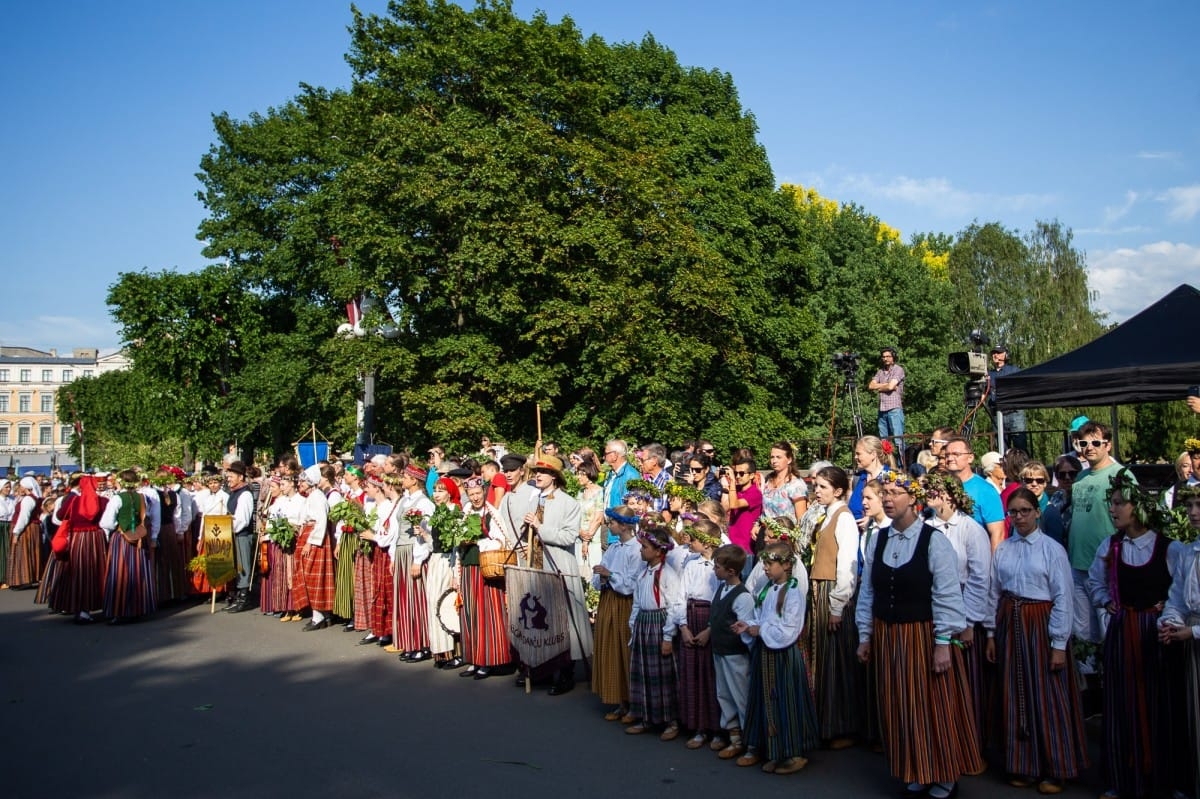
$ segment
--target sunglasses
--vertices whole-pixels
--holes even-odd
[[[1046,478],[1038,477],[1027,477],[1023,479],[1023,483],[1028,484],[1039,485],[1043,485],[1047,482]]]
[[[1061,470],[1059,471],[1055,471],[1055,476],[1061,479],[1072,479],[1079,473],[1078,470]]]
[[[735,476],[747,476],[751,474],[751,471],[739,470],[735,470],[734,473]]]
[[[1110,442],[1098,439],[1088,440],[1079,439],[1078,442],[1079,446],[1084,447],[1099,448]]]
[[[701,452],[705,454],[711,455],[715,453],[715,449],[711,448],[706,448],[708,449],[702,449]]]

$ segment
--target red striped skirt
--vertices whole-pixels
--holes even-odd
[[[153,613],[156,607],[154,575],[144,538],[139,544],[131,544],[118,532],[114,532],[109,543],[103,606],[105,616],[111,619],[120,618],[133,618]]]
[[[301,530],[296,541],[296,577],[293,581],[293,593],[300,585],[306,600],[304,605],[320,612],[330,612],[333,606],[335,589],[332,552],[328,534],[319,546],[308,546],[308,541],[313,529],[313,523],[308,523]]]
[[[61,612],[75,614],[85,611],[96,611],[103,606],[105,575],[105,534],[99,527],[72,529],[67,560],[60,561],[62,573],[48,593],[47,600],[50,608]]]
[[[396,546],[396,560],[393,577],[393,605],[395,609],[393,627],[394,645],[402,651],[418,651],[429,647],[427,602],[424,589],[424,566],[420,577],[412,577],[410,571],[413,561],[413,546],[409,544]]]
[[[185,548],[182,539],[176,535],[173,525],[162,525],[154,556],[157,585],[157,595],[159,603],[180,599],[187,595],[187,585],[191,581],[186,569]]]
[[[1007,771],[1017,775],[1056,779],[1074,778],[1088,763],[1086,739],[1073,657],[1068,646],[1065,667],[1057,672],[1050,670],[1051,651],[1048,626],[1052,602],[1022,599],[1005,592],[998,607],[995,640],[997,657],[1002,733]]]
[[[47,560],[34,599],[35,604],[48,604],[50,596],[56,591],[67,570],[67,563],[65,559],[61,559],[52,555]]]
[[[356,550],[353,556],[354,581],[353,588],[353,620],[355,629],[362,631],[370,630],[372,626],[371,621],[375,579],[373,562],[377,548],[373,546],[367,555],[360,550]]]
[[[7,573],[5,582],[12,588],[31,586],[38,582],[42,571],[41,557],[40,524],[36,522],[31,522],[12,545],[8,556]]]
[[[951,646],[951,669],[938,675],[933,672],[933,632],[931,622],[888,623],[875,618],[871,654],[875,661],[882,733],[891,773],[905,783],[954,782],[963,774],[975,772],[984,767],[976,736],[974,718],[962,654],[958,647]]]
[[[460,593],[462,603],[460,609],[460,624],[464,660],[472,665],[488,667],[504,665],[511,661],[510,646],[506,629],[506,597],[504,589],[483,578],[481,567],[477,566],[462,566]]]
[[[375,547],[370,562],[372,566],[372,583],[373,591],[370,606],[371,610],[370,627],[371,633],[381,638],[392,635],[394,620],[393,592],[392,588],[393,578],[390,554],[386,550]]]
[[[676,642],[678,646],[680,722],[684,728],[698,732],[705,731],[717,731],[722,729],[720,707],[717,700],[715,670],[711,645],[701,646],[685,646],[677,636]],[[689,599],[687,603],[687,627],[695,635],[709,628],[710,602],[705,600]]]
[[[605,590],[601,593],[594,630],[594,662],[592,680],[592,690],[607,704],[628,705],[630,694],[630,637],[629,622],[633,600],[632,595],[622,595],[612,590]],[[711,657],[711,647],[707,650]]]
[[[289,578],[289,557],[275,541],[269,541],[267,551],[268,569],[262,580],[260,592],[260,609],[264,614],[285,613],[295,610]]]

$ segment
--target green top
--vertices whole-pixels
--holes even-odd
[[[1097,470],[1088,469],[1082,472],[1072,488],[1072,519],[1068,537],[1068,551],[1072,568],[1078,570],[1088,570],[1093,562],[1101,541],[1117,532],[1109,514],[1108,494],[1112,480],[1123,467],[1115,461],[1110,466]]]
[[[117,515],[118,529],[125,533],[132,533],[139,522],[141,515],[141,495],[136,491],[124,491],[120,493],[121,505]]]

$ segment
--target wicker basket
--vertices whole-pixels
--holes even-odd
[[[479,553],[482,576],[489,580],[503,580],[505,571],[505,566],[513,562],[515,549],[499,549],[501,550],[484,551]]]

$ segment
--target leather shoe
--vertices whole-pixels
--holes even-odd
[[[568,693],[574,689],[576,683],[572,680],[564,680],[560,681],[556,681],[549,690],[548,693],[551,696],[558,696]]]
[[[392,644],[393,640],[392,635],[386,635],[381,637],[377,637],[376,642],[378,646],[383,647],[387,646]]]
[[[432,653],[427,649],[423,649],[419,651],[410,653],[410,657],[406,658],[407,662],[416,663],[425,661],[432,658]]]
[[[375,644],[379,641],[379,637],[372,634],[368,634],[357,642],[357,645],[364,645]]]
[[[348,633],[357,631],[355,627],[353,622],[347,622],[343,627],[343,631]]]
[[[442,668],[446,670],[456,670],[464,666],[464,662],[462,658],[456,656],[450,660],[441,662],[443,663]]]
[[[466,678],[471,677],[475,674],[476,668],[473,664],[468,664],[465,670],[459,673],[459,678]]]
[[[761,762],[761,757],[755,750],[748,750],[735,761],[737,766],[744,767],[748,767],[756,765]]]
[[[480,667],[475,669],[474,678],[476,680],[481,680],[485,679],[490,676],[491,673],[489,668],[485,667]]]
[[[806,767],[809,761],[805,758],[800,756],[796,756],[782,761],[777,764],[774,773],[778,775],[786,775],[795,773],[800,771]]]
[[[301,632],[307,632],[325,629],[329,626],[328,620],[323,620],[319,622],[313,622],[311,620],[301,628]]]

